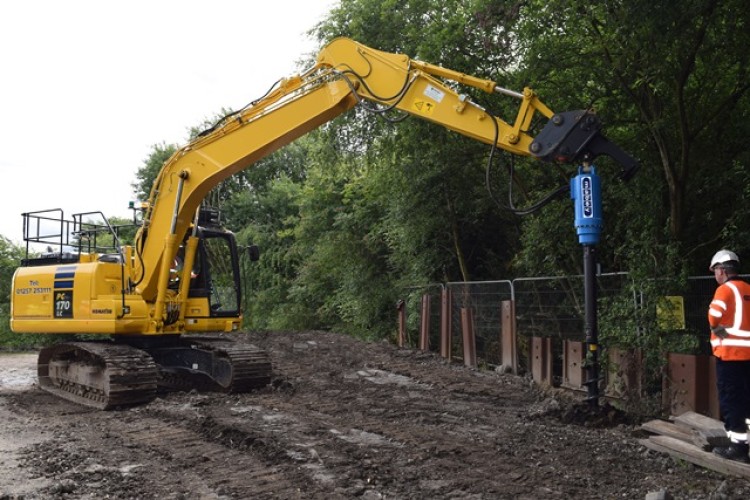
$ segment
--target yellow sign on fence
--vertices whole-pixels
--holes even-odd
[[[684,300],[683,296],[664,296],[659,299],[656,306],[656,310],[657,326],[663,330],[677,330],[686,328]]]

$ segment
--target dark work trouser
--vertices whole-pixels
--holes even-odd
[[[747,443],[748,424],[745,419],[750,419],[750,361],[724,361],[717,358],[716,363],[717,386],[721,416],[728,434],[732,441]]]

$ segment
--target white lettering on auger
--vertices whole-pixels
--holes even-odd
[[[583,217],[588,218],[592,218],[594,210],[593,205],[593,196],[592,181],[590,177],[583,177],[581,185],[582,199]]]

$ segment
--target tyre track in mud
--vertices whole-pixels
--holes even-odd
[[[644,449],[637,442],[634,427],[625,425],[602,428],[562,424],[558,411],[567,401],[532,387],[527,379],[450,365],[433,354],[400,349],[384,343],[365,343],[349,337],[323,332],[255,334],[251,341],[268,351],[275,366],[271,386],[248,394],[168,393],[143,406],[104,413],[75,406],[36,389],[13,393],[0,392],[0,409],[13,417],[10,421],[44,429],[43,440],[24,447],[16,457],[26,476],[37,480],[38,488],[30,498],[213,498],[308,499],[457,498],[466,499],[527,498],[644,498],[647,492],[668,489],[678,498],[710,498],[719,488],[730,498],[750,495],[747,482],[721,477],[699,468],[676,464],[668,457]]]
[[[211,437],[180,425],[171,420],[164,421],[151,418],[140,420],[138,429],[122,429],[118,431],[126,446],[147,449],[169,461],[174,467],[184,471],[189,471],[189,475],[200,480],[208,486],[210,490],[218,494],[241,498],[268,497],[276,495],[283,498],[295,498],[299,496],[299,487],[285,478],[283,472],[250,454],[233,449],[222,442],[223,440],[214,441]]]
[[[48,485],[33,498],[56,498],[68,495],[72,498],[221,498],[302,498],[301,489],[305,484],[304,477],[293,471],[291,481],[285,477],[285,473],[255,454],[236,446],[222,436],[207,431],[204,424],[198,424],[184,415],[179,418],[164,418],[169,413],[157,410],[159,404],[170,405],[163,400],[156,400],[157,409],[151,410],[141,407],[118,411],[105,412],[81,408],[36,389],[23,395],[10,395],[7,402],[14,414],[45,428],[49,438],[25,449],[19,461],[24,468],[33,470]],[[186,404],[180,401],[177,413],[187,410]]]
[[[358,470],[349,473],[385,496],[399,498],[458,497],[476,495],[497,498],[512,496],[521,498],[535,489],[535,477],[518,474],[518,464],[502,460],[524,451],[520,444],[526,441],[525,417],[528,408],[536,402],[537,395],[528,390],[528,382],[517,377],[500,377],[446,364],[431,354],[396,349],[386,344],[371,344],[366,351],[356,349],[356,344],[343,348],[331,345],[336,339],[310,337],[306,344],[299,342],[301,336],[295,336],[296,343],[284,346],[294,352],[276,357],[285,361],[278,369],[296,389],[285,410],[291,412],[307,411],[306,415],[320,414],[320,420],[340,435],[361,432],[380,437],[380,442],[399,444],[392,452],[361,443],[341,463],[355,462],[359,464]],[[327,391],[331,396],[320,403],[318,397]],[[316,369],[311,376],[310,364],[317,364]]]

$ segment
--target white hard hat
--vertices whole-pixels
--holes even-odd
[[[710,265],[709,270],[713,271],[715,266],[721,264],[731,261],[733,261],[739,264],[739,259],[737,255],[733,252],[725,249],[722,249],[715,254],[712,259]]]

